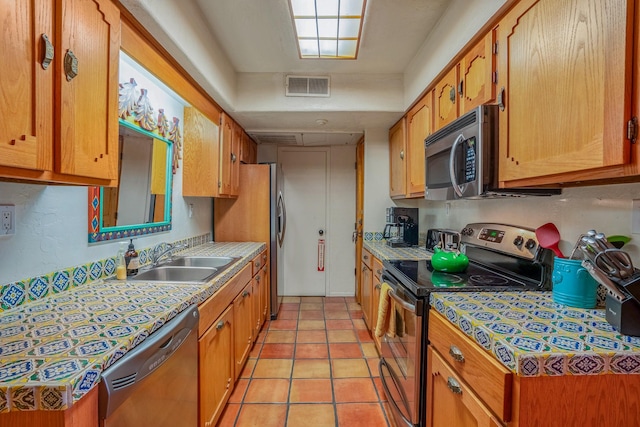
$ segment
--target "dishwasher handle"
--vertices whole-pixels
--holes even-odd
[[[99,413],[100,419],[105,419],[119,407],[135,390],[137,384],[157,369],[171,357],[197,328],[199,317],[198,306],[192,305],[165,324],[108,368],[101,375],[101,381],[99,385]]]

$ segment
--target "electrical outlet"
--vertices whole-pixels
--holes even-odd
[[[0,205],[0,236],[5,235],[15,235],[15,205]]]

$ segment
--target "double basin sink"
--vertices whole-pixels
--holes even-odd
[[[209,281],[232,265],[239,257],[199,256],[183,256],[177,257],[165,263],[141,271],[136,275],[127,279],[129,281],[160,282],[185,283],[205,283]]]

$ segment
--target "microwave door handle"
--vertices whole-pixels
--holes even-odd
[[[450,179],[455,193],[461,198],[463,197],[463,191],[462,187],[458,185],[455,175],[455,155],[457,146],[463,141],[465,140],[464,135],[460,134],[456,139],[453,144],[451,148],[449,163],[449,169]]]

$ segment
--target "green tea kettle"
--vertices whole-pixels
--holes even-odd
[[[431,258],[431,263],[434,270],[449,273],[458,273],[464,271],[467,267],[469,263],[468,257],[458,249],[461,240],[459,233],[450,233],[441,235],[441,242],[433,248],[434,252]]]

